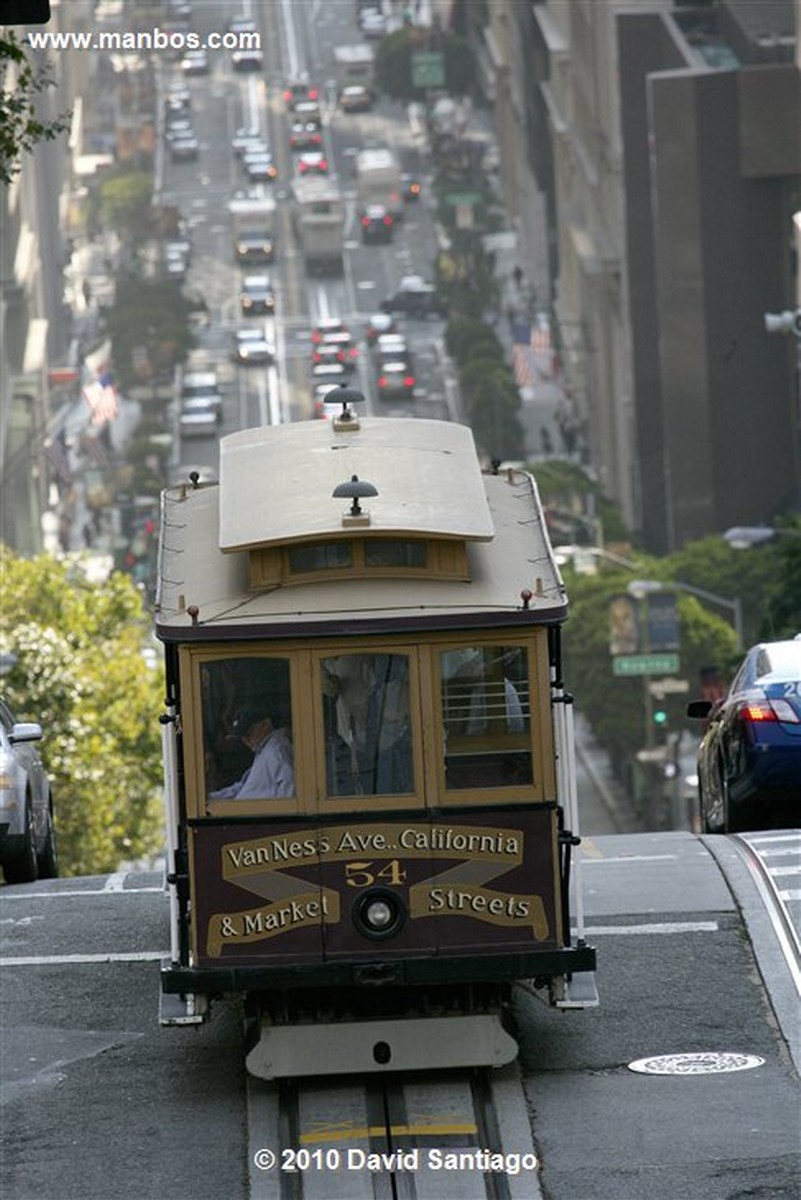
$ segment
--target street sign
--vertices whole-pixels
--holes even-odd
[[[637,761],[644,764],[649,763],[663,763],[666,759],[669,747],[663,745],[658,747],[642,749],[636,752],[636,757]]]
[[[612,658],[613,674],[617,676],[629,676],[669,675],[677,673],[680,668],[680,662],[679,655],[674,653],[654,653],[648,654],[617,655]]]
[[[649,681],[648,686],[649,693],[657,698],[661,698],[666,695],[671,694],[679,694],[689,692],[689,681],[685,679],[681,679],[672,677],[662,679]]]
[[[412,82],[414,87],[421,88],[441,88],[445,86],[445,73],[444,58],[442,52],[412,52]]]

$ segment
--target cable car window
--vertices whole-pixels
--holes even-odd
[[[316,571],[330,569],[341,569],[350,567],[352,562],[352,543],[345,541],[330,541],[296,546],[289,549],[288,556],[289,565],[292,572]]]
[[[364,653],[325,658],[321,665],[321,685],[323,700],[327,792],[329,796],[409,794],[413,789],[413,778],[409,696],[409,663],[406,654]]]
[[[203,663],[201,670],[201,687],[203,722],[203,746],[207,796],[209,800],[245,800],[268,799],[295,795],[293,750],[288,727],[291,710],[289,659],[273,657],[237,657]]]
[[[371,539],[364,542],[364,558],[366,567],[426,567],[426,544],[421,541],[405,541],[398,539]]]
[[[440,652],[442,721],[445,734],[446,788],[455,789],[524,785],[534,782],[530,735],[531,715],[526,651],[520,647],[491,645],[466,647]]]

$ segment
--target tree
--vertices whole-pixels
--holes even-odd
[[[428,40],[419,28],[404,27],[383,38],[376,51],[374,73],[376,83],[380,90],[398,101],[425,101],[427,89],[413,85],[413,55],[417,52],[442,52],[445,78],[445,89],[449,95],[464,95],[470,91],[475,77],[475,64],[472,50],[466,39],[450,34],[435,34]]]
[[[197,305],[179,290],[172,281],[144,279],[134,275],[126,275],[119,280],[115,293],[115,301],[106,318],[107,331],[111,339],[115,369],[124,388],[140,382],[134,370],[134,351],[139,347],[145,347],[154,375],[173,368],[178,362],[184,361],[194,341],[189,322],[189,315]]]
[[[100,185],[100,197],[99,212],[102,223],[109,229],[117,230],[123,238],[141,242],[150,230],[153,183],[152,173],[144,171],[134,171],[126,169],[105,178]]]
[[[102,586],[89,582],[78,560],[58,560],[45,556],[27,561],[0,545],[0,570],[3,580],[3,607],[0,619],[0,649],[17,660],[3,682],[8,703],[21,717],[41,721],[45,734],[40,750],[51,780],[61,867],[63,874],[101,873],[116,870],[122,862],[155,853],[163,844],[160,792],[161,762],[158,718],[163,692],[161,674],[148,660],[149,633],[141,596],[128,577],[114,572]]]
[[[21,168],[20,157],[31,151],[38,142],[53,139],[69,129],[70,113],[65,113],[53,119],[46,119],[37,112],[36,97],[54,84],[46,71],[37,69],[31,62],[13,31],[6,29],[0,33],[0,74],[2,81],[0,92],[0,182],[9,184]]]

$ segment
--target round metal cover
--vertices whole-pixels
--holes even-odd
[[[665,1055],[641,1059],[628,1064],[630,1070],[640,1073],[664,1075],[690,1075],[724,1073],[746,1070],[764,1065],[764,1058],[754,1055],[725,1052],[700,1052]]]

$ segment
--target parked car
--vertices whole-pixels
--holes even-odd
[[[258,275],[244,277],[240,297],[240,306],[243,313],[249,316],[274,313],[275,308],[275,294],[269,277]]]
[[[801,827],[801,633],[793,640],[759,643],[748,651],[725,696],[718,701],[696,700],[687,705],[687,715],[707,722],[698,751],[698,788],[702,823],[706,832],[731,832],[779,827]]]
[[[402,313],[413,317],[442,316],[446,315],[446,307],[440,299],[434,286],[426,282],[419,276],[411,275],[403,278],[395,294],[384,301],[381,306],[383,311],[393,313]]]
[[[34,722],[18,722],[6,703],[0,700],[0,861],[7,884],[33,882],[38,878],[55,878],[58,874],[58,861],[53,818],[53,807],[50,781],[35,745],[43,736],[41,724]]]
[[[176,162],[195,161],[199,155],[199,143],[197,137],[193,135],[185,135],[175,138],[169,141],[169,149],[171,161]]]
[[[368,205],[360,214],[360,221],[362,240],[364,244],[386,244],[392,242],[394,230],[394,220],[391,213],[382,205]]]

